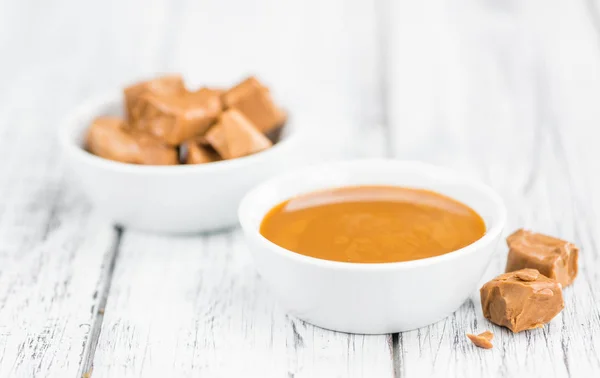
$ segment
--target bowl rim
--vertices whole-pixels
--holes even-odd
[[[367,158],[346,160],[330,163],[318,164],[288,172],[274,177],[260,184],[249,191],[242,200],[238,208],[238,216],[240,224],[245,234],[261,244],[266,248],[284,257],[300,263],[335,269],[348,270],[370,271],[401,270],[410,269],[447,262],[473,253],[495,241],[500,235],[504,228],[507,218],[506,208],[500,196],[490,187],[483,183],[451,169],[419,161],[401,160],[386,158]],[[356,165],[368,165],[370,164],[386,164],[398,167],[407,167],[416,166],[428,171],[434,171],[451,175],[467,185],[482,192],[493,205],[495,216],[493,217],[494,221],[481,238],[462,248],[441,255],[415,260],[397,262],[375,263],[361,263],[327,260],[300,254],[279,246],[266,238],[260,233],[260,229],[255,229],[250,218],[250,202],[257,194],[282,181],[291,177],[305,175],[316,169],[343,169]],[[266,212],[261,219],[265,218]]]
[[[109,170],[127,173],[139,173],[173,175],[209,172],[245,167],[264,160],[276,157],[276,155],[290,149],[291,145],[298,144],[304,133],[292,126],[290,134],[267,150],[254,154],[234,159],[218,161],[205,164],[184,164],[164,166],[158,165],[142,165],[118,162],[97,156],[87,151],[75,140],[76,130],[85,127],[80,123],[85,119],[89,119],[102,115],[101,109],[107,106],[122,104],[123,100],[121,92],[113,90],[90,98],[79,105],[67,115],[60,125],[57,135],[59,144],[64,152],[68,154],[70,158],[75,158],[89,165]],[[288,121],[294,125],[296,121]]]

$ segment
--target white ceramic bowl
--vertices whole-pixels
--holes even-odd
[[[101,115],[123,116],[122,93],[115,92],[91,101],[78,108],[60,128],[59,139],[74,177],[79,183],[97,209],[117,224],[141,230],[172,233],[187,233],[220,229],[235,225],[237,221],[237,210],[240,200],[249,189],[269,177],[299,164],[303,143],[303,134],[296,130],[294,114],[286,126],[281,141],[266,151],[246,157],[201,165],[157,166],[146,166],[120,163],[101,158],[91,154],[83,149],[84,134],[94,118]]]
[[[379,159],[324,164],[288,173],[269,180],[252,190],[242,201],[239,211],[240,221],[259,273],[289,312],[308,322],[324,328],[351,333],[375,334],[400,332],[428,325],[450,315],[473,293],[492,257],[506,219],[506,212],[501,198],[489,187],[448,170],[422,163]],[[441,256],[406,262],[367,264],[327,261],[295,253],[275,245],[259,233],[260,222],[272,207],[296,195],[320,189],[339,187],[351,185],[392,185],[430,189],[454,198],[472,207],[485,220],[487,231],[483,237],[469,246]]]

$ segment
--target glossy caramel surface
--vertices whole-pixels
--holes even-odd
[[[276,206],[266,215],[261,224],[260,233],[270,241],[293,252],[321,259],[357,263],[375,263],[409,261],[441,255],[465,247],[482,237],[486,230],[484,221],[475,211],[466,205],[444,195],[428,190],[389,186],[355,186],[312,192],[295,197]]]

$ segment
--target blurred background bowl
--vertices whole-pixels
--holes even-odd
[[[263,152],[241,158],[199,165],[159,166],[148,166],[120,163],[95,156],[84,149],[85,132],[96,117],[104,115],[123,116],[123,99],[119,91],[88,102],[77,108],[60,129],[59,139],[74,180],[79,184],[97,210],[117,224],[139,230],[169,233],[185,233],[211,231],[234,226],[237,222],[237,208],[242,197],[250,188],[272,175],[310,161],[306,154],[306,133],[297,128],[297,115],[291,112],[289,120],[283,130],[281,140],[271,148]]]

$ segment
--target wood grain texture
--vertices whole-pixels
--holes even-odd
[[[438,47],[420,57],[430,62],[431,78],[422,96],[415,98],[412,87],[399,85],[408,68],[398,56],[392,75],[391,97],[400,103],[411,103],[408,107],[391,112],[394,155],[401,158],[419,159],[465,171],[486,182],[500,193],[507,204],[509,219],[505,233],[525,227],[572,240],[582,247],[580,276],[575,284],[565,290],[566,309],[543,329],[515,334],[489,323],[482,316],[477,293],[455,313],[445,320],[425,328],[400,334],[397,338],[396,368],[400,376],[504,377],[523,376],[592,376],[599,368],[598,350],[599,302],[593,288],[598,286],[598,251],[594,238],[598,209],[594,202],[598,179],[588,172],[600,156],[592,140],[600,114],[595,100],[600,94],[600,58],[597,36],[589,19],[584,3],[534,2],[507,2],[497,8],[468,1],[454,1],[455,9],[440,16],[414,20],[410,27],[454,29],[442,35],[429,31]],[[480,332],[487,329],[495,332],[494,349],[488,351],[475,348],[465,337],[466,332]],[[508,248],[501,246],[486,275],[487,280],[503,271]],[[404,36],[392,42],[405,47]],[[432,62],[439,56],[443,57],[443,66]],[[453,46],[451,55],[443,46]]]
[[[61,100],[49,105],[45,100],[45,94],[23,85],[24,75],[4,76],[9,91],[0,91],[0,112],[0,377],[65,376],[76,376],[89,348],[88,341],[95,327],[98,298],[105,286],[113,238],[113,227],[94,216],[82,196],[69,188],[64,178],[62,166],[59,162],[53,127],[60,117],[56,108],[62,108]],[[71,88],[65,88],[66,93],[73,93]],[[45,78],[32,74],[41,80]]]
[[[86,94],[95,90],[95,80],[83,81],[89,59],[88,50],[68,51],[60,41],[73,41],[72,29],[59,27],[62,19],[66,27],[65,11],[71,3],[57,1],[53,5],[41,4],[33,10],[24,3],[0,3],[0,80],[3,84],[0,90],[0,377],[73,377],[81,375],[82,364],[90,350],[92,336],[99,330],[96,313],[101,295],[106,286],[113,250],[114,232],[111,225],[96,217],[83,197],[67,182],[56,141],[57,127],[67,112]]]
[[[237,3],[156,0],[87,2],[60,0],[49,3],[0,2],[0,281],[0,377],[77,377],[94,365],[93,377],[205,376],[370,377],[593,376],[600,368],[600,240],[597,126],[600,119],[600,16],[597,0],[495,1],[455,0],[397,1],[290,1],[261,0]],[[54,139],[55,125],[82,99],[132,80],[166,71],[181,71],[194,86],[205,82],[224,86],[251,72],[273,84],[277,95],[288,107],[323,119],[329,128],[345,136],[341,143],[352,145],[354,156],[390,156],[428,161],[460,170],[486,182],[502,195],[510,212],[506,233],[523,226],[572,240],[582,248],[580,277],[565,292],[566,309],[544,329],[515,334],[490,324],[482,316],[476,294],[448,319],[418,330],[386,336],[349,335],[322,330],[285,314],[256,275],[239,231],[182,238],[149,235],[125,230],[120,240],[110,225],[94,215],[84,198],[67,182]],[[487,329],[496,334],[492,351],[473,347],[464,334]],[[499,248],[485,278],[502,272],[507,248]],[[105,316],[96,314],[106,299]]]
[[[94,361],[94,377],[189,376],[227,377],[234,376],[263,377],[291,376],[298,377],[331,376],[392,376],[391,345],[386,336],[367,336],[342,334],[319,329],[287,315],[275,302],[254,271],[240,231],[201,237],[177,238],[144,235],[131,232],[125,232],[108,300],[101,334]]]

